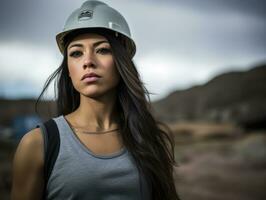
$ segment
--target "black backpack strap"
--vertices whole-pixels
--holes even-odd
[[[45,158],[44,163],[44,188],[43,199],[47,198],[46,197],[46,191],[47,183],[48,181],[54,166],[56,160],[58,155],[60,144],[60,140],[58,128],[55,121],[53,119],[49,119],[49,120],[45,122],[42,124],[35,126],[37,127],[41,127],[43,131],[44,141],[44,147],[45,145],[44,152],[45,152],[44,157]]]

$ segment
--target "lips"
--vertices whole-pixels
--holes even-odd
[[[96,78],[102,77],[97,74],[93,72],[90,73],[88,73],[83,76],[81,80],[86,79],[84,78],[94,77],[98,77]]]

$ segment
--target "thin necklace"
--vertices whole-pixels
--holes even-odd
[[[120,129],[118,128],[114,129],[105,131],[94,131],[96,132],[89,131],[85,131],[71,125],[70,125],[72,129],[78,132],[84,133],[87,134],[103,134],[111,132],[118,130]]]

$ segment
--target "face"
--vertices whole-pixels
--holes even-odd
[[[93,33],[88,33],[79,35],[72,40],[67,47],[67,61],[69,73],[72,83],[74,87],[81,95],[89,97],[98,97],[103,95],[107,92],[113,91],[119,82],[120,76],[115,66],[113,57],[111,47],[107,39],[103,36]],[[101,77],[94,77],[82,78],[87,74],[94,73]]]

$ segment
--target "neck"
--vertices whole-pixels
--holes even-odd
[[[81,95],[80,98],[80,104],[78,108],[72,113],[70,115],[72,116],[68,116],[72,119],[72,124],[73,126],[82,127],[90,127],[90,130],[100,131],[101,130],[107,130],[111,129],[118,128],[118,119],[119,121],[116,105],[116,94],[114,93],[110,93],[112,94],[104,95],[100,98],[91,98]]]

